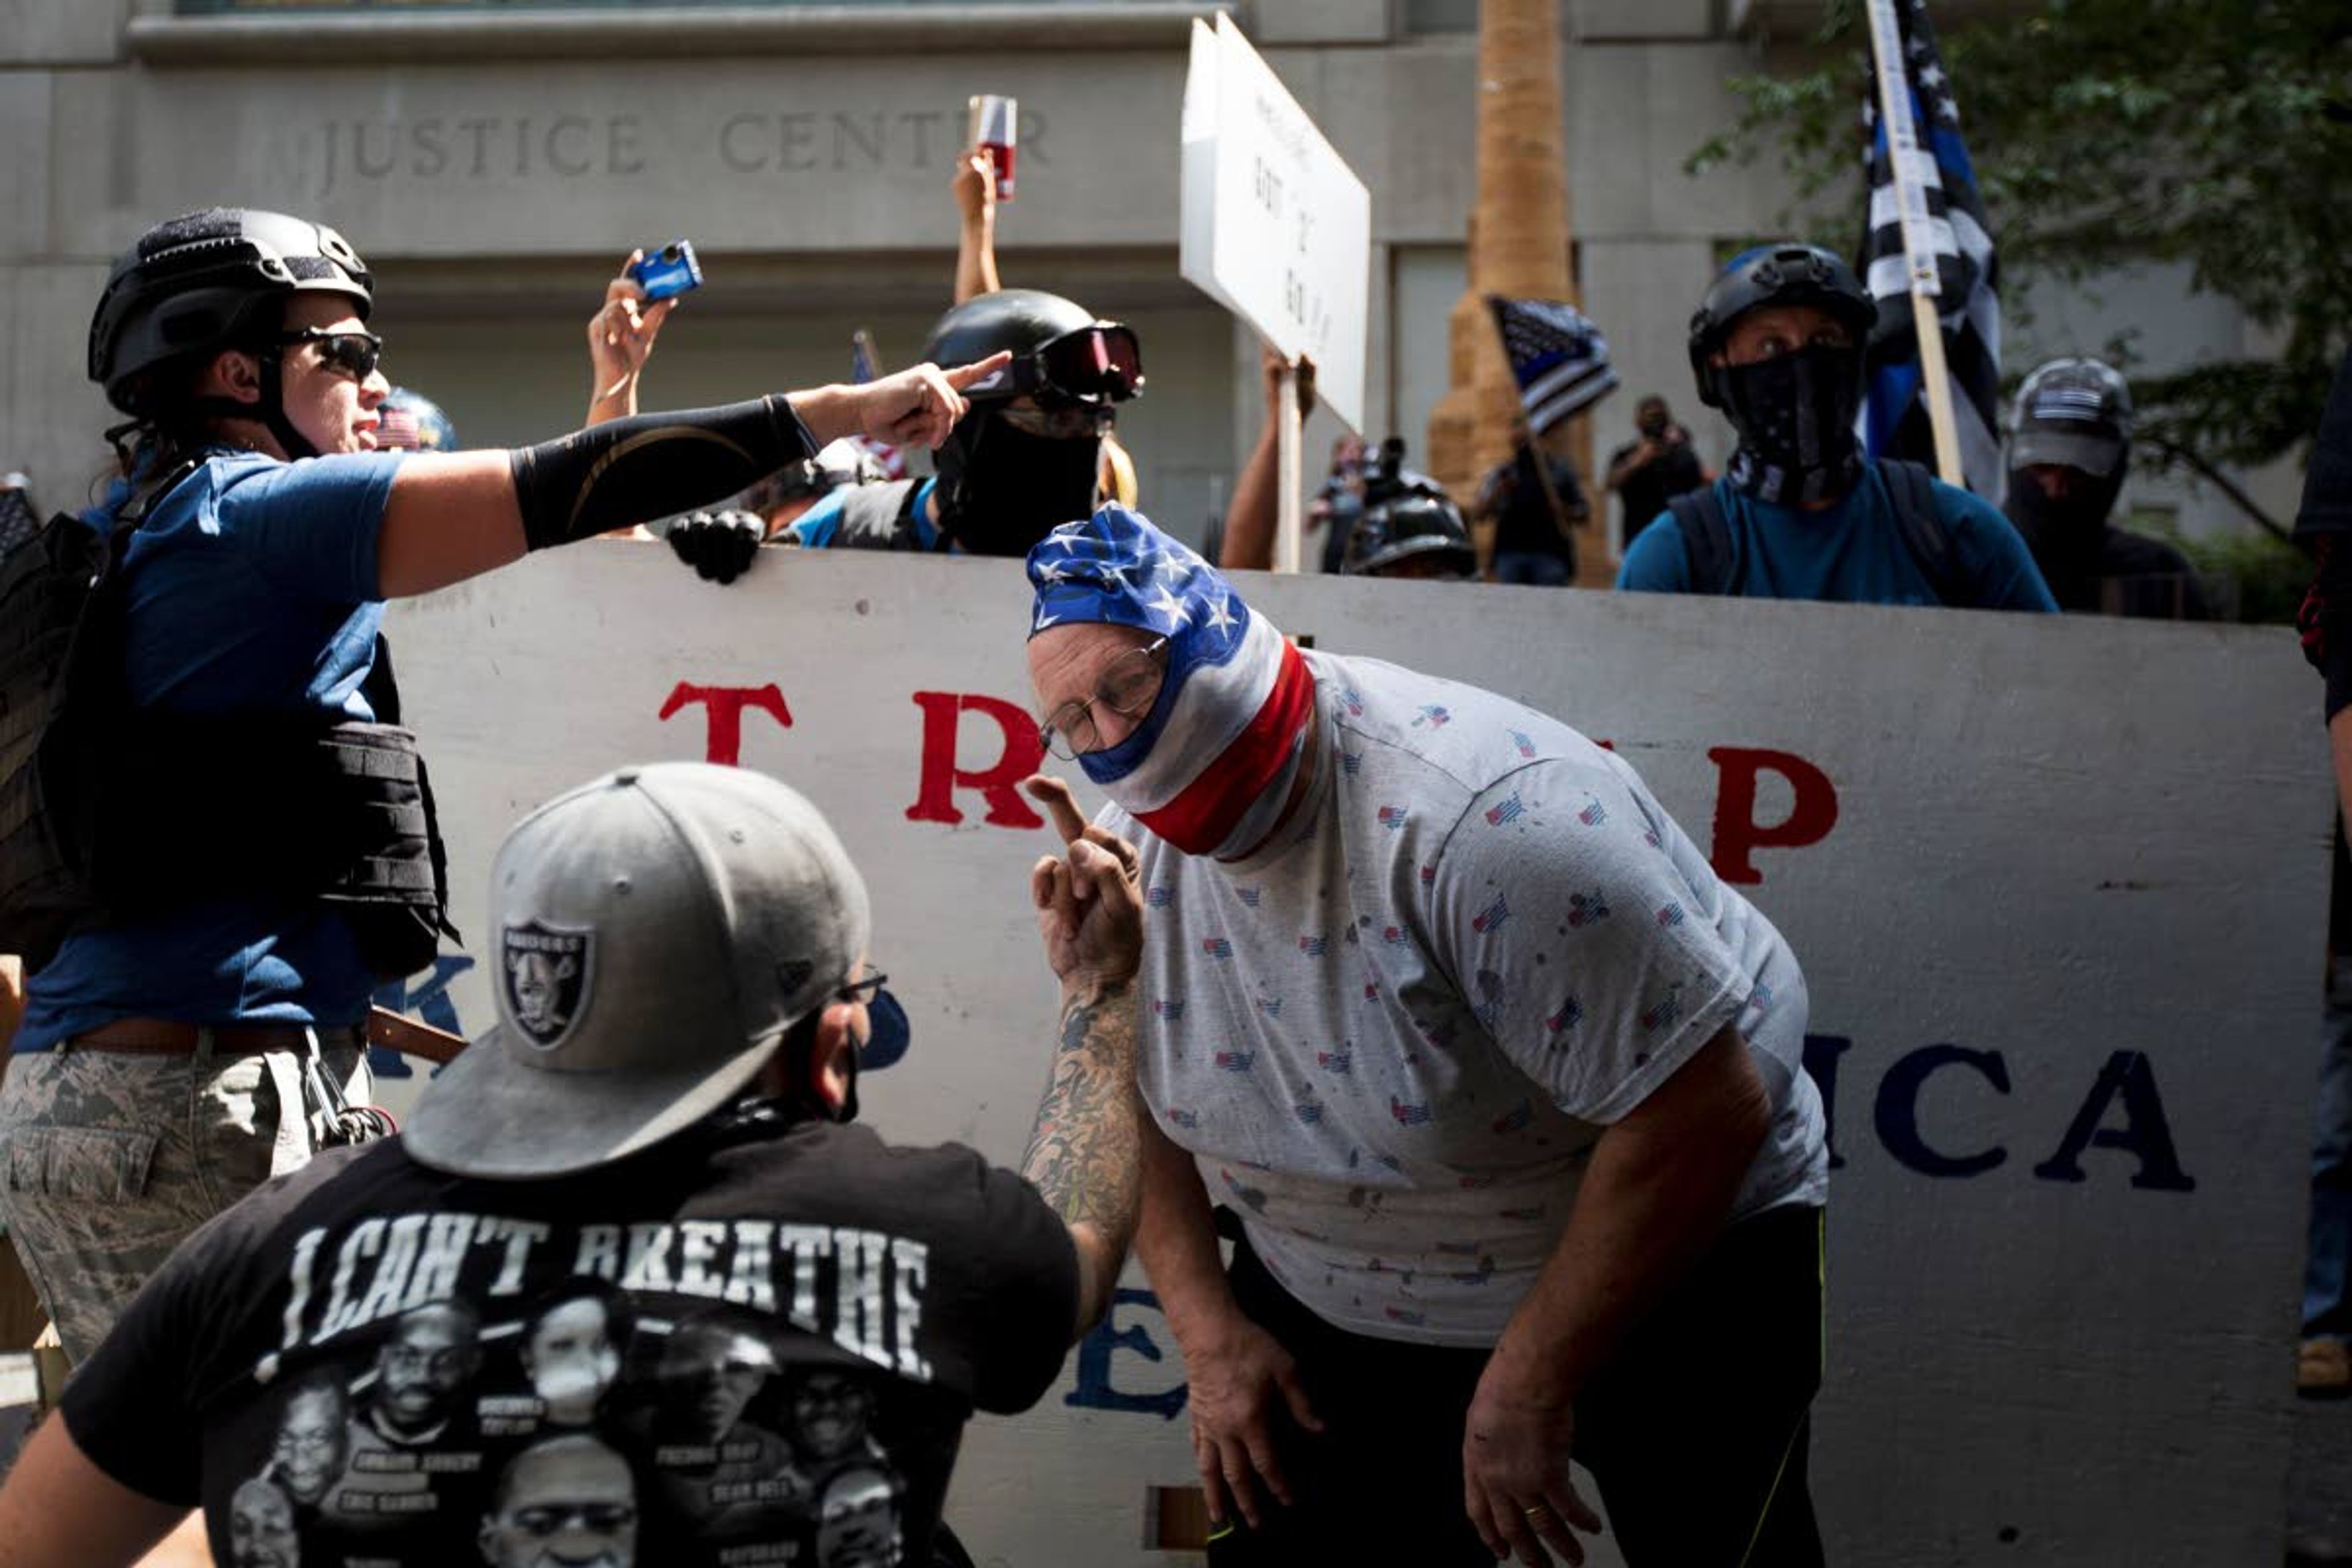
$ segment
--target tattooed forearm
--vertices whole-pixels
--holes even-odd
[[[1063,1015],[1060,1042],[1024,1163],[1024,1173],[1070,1227],[1080,1252],[1082,1285],[1079,1324],[1091,1324],[1104,1310],[1134,1234],[1140,1206],[1140,1103],[1135,1085],[1136,1043],[1135,999],[1131,984],[1124,984],[1068,999]]]

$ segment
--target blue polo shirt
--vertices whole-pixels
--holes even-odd
[[[1717,479],[1713,489],[1726,513],[1739,594],[1752,597],[1932,605],[1943,603],[1904,541],[1884,479],[1873,467],[1842,501],[1820,512],[1760,502]],[[1971,607],[2053,612],[2059,609],[2021,535],[2001,512],[1969,491],[1936,480],[1931,499],[1949,537],[1956,578],[1971,590],[1959,603]],[[1689,593],[1687,553],[1679,524],[1669,509],[1641,531],[1627,548],[1616,584],[1620,590]]]
[[[179,716],[273,717],[314,714],[333,721],[374,720],[360,688],[370,673],[383,606],[378,595],[378,531],[401,454],[353,454],[287,463],[255,453],[215,454],[161,500],[130,542],[125,557],[128,675],[132,703]],[[16,1052],[42,1051],[68,1037],[123,1017],[160,1017],[200,1023],[357,1024],[376,984],[347,922],[320,902],[295,898],[195,899],[165,913],[118,920],[68,938],[50,963],[30,977]],[[119,483],[85,519],[102,528],[124,502],[128,488]]]

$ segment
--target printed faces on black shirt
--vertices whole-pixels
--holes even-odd
[[[394,1564],[757,1565],[871,1568],[925,1562],[962,1424],[973,1408],[1013,1413],[1036,1402],[1061,1368],[1076,1293],[1075,1258],[1065,1227],[1024,1184],[961,1150],[890,1151],[863,1128],[809,1127],[665,1150],[591,1176],[530,1184],[453,1180],[419,1169],[393,1142],[331,1156],[249,1200],[184,1246],[66,1391],[65,1416],[80,1447],[117,1481],[166,1501],[203,1502],[224,1568],[391,1568]]]

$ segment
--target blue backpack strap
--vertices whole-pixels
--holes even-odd
[[[1932,474],[1923,466],[1911,460],[1879,459],[1876,466],[1892,504],[1896,528],[1906,548],[1943,605],[1973,607],[1978,602],[1972,585],[1962,580],[1948,525],[1934,500]]]
[[[1735,564],[1728,521],[1714,483],[1672,497],[1667,505],[1680,532],[1685,552],[1687,592],[1717,595],[1731,595],[1735,590]]]

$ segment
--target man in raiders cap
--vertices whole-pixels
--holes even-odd
[[[1507,1547],[1527,1563],[1581,1559],[1572,1531],[1597,1525],[1570,1478],[1571,1454],[1592,1470],[1630,1564],[1821,1562],[1805,1479],[1809,1403],[1821,1376],[1820,1234],[1827,1176],[1822,1106],[1801,1063],[1807,992],[1794,956],[1768,920],[1717,877],[1627,764],[1562,724],[1496,695],[1375,661],[1299,650],[1194,553],[1125,508],[1107,507],[1033,550],[1029,664],[1048,749],[1077,763],[1113,802],[1093,830],[1135,843],[1144,894],[1144,1221],[1136,1244],[1187,1362],[1196,1458],[1218,1528],[1210,1563],[1489,1564]],[[1218,1229],[1236,1243],[1230,1272],[1219,1264]]]
[[[829,1500],[777,1461],[747,1474],[743,1434],[786,1418],[776,1372],[846,1371],[875,1395],[862,1455],[897,1504],[907,1562],[927,1563],[962,1425],[975,1408],[1013,1414],[1036,1402],[1109,1300],[1138,1213],[1133,983],[1142,936],[1132,848],[1083,825],[1059,781],[1034,782],[1070,843],[1034,868],[1029,896],[1065,1001],[1057,1050],[1024,1174],[992,1168],[969,1148],[895,1149],[853,1121],[859,1069],[904,1052],[908,1022],[869,960],[868,896],[845,851],[814,805],[782,784],[739,768],[669,763],[614,772],[527,816],[496,857],[490,901],[499,1026],[439,1073],[403,1136],[330,1153],[261,1190],[179,1248],[78,1374],[0,1490],[0,1559],[31,1563],[129,1564],[189,1508],[203,1507],[226,1562],[238,1489],[258,1476],[283,1481],[278,1440],[289,1407],[324,1384],[394,1400],[394,1362],[433,1380],[431,1422],[415,1421],[394,1452],[354,1456],[335,1505],[298,1514],[301,1562],[535,1562],[558,1536],[608,1535],[639,1563],[780,1562],[821,1531]],[[626,1318],[614,1392],[557,1412],[486,1345],[518,1345],[558,1293],[592,1285]],[[605,1491],[522,1501],[586,1467],[619,1479]],[[464,1318],[463,1342],[407,1332],[425,1314]],[[686,1428],[641,1417],[685,1405],[702,1417]]]
[[[2044,363],[2028,375],[2017,396],[2008,463],[2005,510],[2023,536],[2062,610],[2200,621],[2211,618],[2189,561],[2173,545],[2116,527],[2109,520],[2128,472],[2135,414],[2127,384],[2116,371],[2095,358],[2062,358]]]

